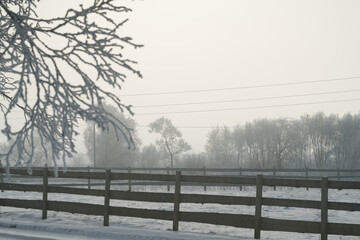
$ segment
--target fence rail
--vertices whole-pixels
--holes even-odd
[[[325,176],[330,180],[343,180],[360,181],[360,169],[312,169],[308,168],[300,169],[273,169],[227,168],[144,168],[127,168],[113,168],[111,173],[136,173],[142,175],[149,173],[165,175],[175,174],[176,171],[181,171],[183,175],[222,176],[255,176],[262,173],[264,177],[293,179],[316,180],[320,179]],[[53,183],[50,185],[65,186],[87,186],[89,190],[92,186],[102,186],[103,184],[96,181],[99,180],[103,179],[102,173],[107,169],[103,168],[93,168],[89,167],[73,167],[67,168],[69,174],[68,177],[71,178],[71,171],[82,172],[82,178],[78,173],[77,178],[87,179],[87,183]],[[167,186],[167,190],[170,191],[170,186],[175,183],[161,179],[158,181],[149,181],[145,179],[142,180],[135,177],[124,181],[112,181],[110,185],[128,186],[128,189],[131,191],[132,186],[141,185],[162,185]],[[42,168],[33,168],[33,172],[32,176],[26,175],[27,169],[12,169],[11,171],[13,180],[25,178],[34,178],[34,176],[41,176]],[[206,192],[208,186],[233,186],[233,184],[225,183],[207,183],[205,182],[201,184]],[[195,186],[199,186],[199,183],[190,182],[186,182],[181,185]],[[87,174],[85,173],[93,173],[90,178],[86,178]],[[3,176],[0,172],[1,182],[4,182]],[[242,190],[243,184],[238,187]],[[123,179],[123,180],[127,179],[125,174]],[[276,186],[273,186],[274,190],[276,190]],[[60,173],[63,169],[59,168]],[[91,179],[96,180],[91,182]]]
[[[0,206],[38,209],[42,210],[42,218],[47,219],[47,211],[57,211],[93,215],[104,216],[104,226],[109,226],[109,215],[156,219],[172,221],[174,231],[178,230],[179,222],[196,222],[254,229],[254,238],[260,238],[261,230],[311,233],[320,234],[322,239],[327,239],[328,234],[360,236],[360,224],[328,223],[328,210],[360,211],[360,203],[328,202],[328,189],[355,189],[360,190],[360,182],[354,181],[329,181],[326,176],[318,180],[294,179],[283,179],[266,177],[262,175],[252,176],[211,176],[183,175],[181,171],[177,171],[176,174],[122,173],[108,170],[104,172],[76,171],[71,171],[64,173],[59,172],[59,178],[74,178],[103,180],[104,189],[74,188],[50,185],[48,180],[54,176],[54,170],[44,169],[33,169],[33,176],[42,177],[42,184],[32,184],[4,183],[0,184],[2,190],[23,191],[31,191],[43,193],[43,200],[25,200],[0,198]],[[181,186],[187,183],[249,185],[256,187],[256,196],[252,197],[197,194],[187,194],[181,193]],[[321,213],[321,222],[310,221],[288,220],[261,217],[263,205],[272,206],[319,209]],[[317,188],[321,189],[321,201],[311,200],[268,198],[262,196],[264,186],[274,187],[278,186],[289,187]],[[128,191],[111,190],[111,182],[119,180],[162,181],[175,184],[174,193],[134,192]],[[188,212],[180,211],[180,205],[183,203],[219,204],[255,206],[255,215],[200,212]],[[110,206],[110,199],[153,202],[165,202],[174,204],[173,211],[153,210]],[[104,197],[104,205],[72,202],[48,201],[48,193],[72,194]],[[27,174],[26,169],[11,169],[11,174]],[[4,169],[0,167],[0,173],[5,173]]]

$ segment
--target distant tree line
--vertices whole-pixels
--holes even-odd
[[[124,168],[129,167],[157,168],[174,167],[197,168],[207,167],[226,168],[343,168],[360,168],[360,114],[347,114],[341,117],[337,115],[326,115],[321,112],[311,115],[305,115],[297,119],[259,119],[232,128],[225,126],[213,128],[208,134],[204,153],[187,152],[192,148],[185,140],[179,130],[172,123],[170,119],[160,118],[149,124],[150,131],[158,136],[156,143],[143,146],[137,132],[137,124],[132,118],[128,118],[114,107],[106,105],[106,109],[132,129],[132,137],[137,146],[136,149],[129,149],[126,140],[117,140],[116,132],[110,128],[104,131],[97,129],[94,133],[94,124],[90,121],[84,135],[85,145],[87,149],[87,155],[76,154],[70,161],[70,166],[94,166],[94,158],[97,166],[109,168],[120,167]],[[41,138],[36,138],[39,143],[35,147],[33,166],[43,166],[46,162],[50,167],[53,159],[46,159],[46,155],[40,145]],[[14,155],[14,159],[10,159],[13,165],[26,166],[25,162],[20,164]],[[11,143],[0,144],[1,149],[9,148]]]
[[[208,135],[206,146],[206,153],[210,166],[219,167],[240,167],[263,168],[302,168],[306,167],[317,168],[353,168],[360,167],[360,114],[347,114],[342,117],[335,115],[326,116],[323,112],[319,112],[313,115],[305,115],[297,120],[290,120],[281,118],[277,119],[258,119],[247,123],[243,126],[238,126],[232,129],[226,126],[213,128]]]
[[[137,124],[132,118],[128,118],[122,113],[115,108],[109,105],[105,105],[105,109],[110,112],[125,124],[132,131],[132,141],[136,143],[136,149],[128,149],[128,143],[123,139],[118,139],[114,130],[110,128],[104,131],[100,129],[95,130],[93,123],[89,123],[85,131],[84,138],[90,162],[92,166],[101,167],[110,168],[119,167],[123,168],[132,167],[142,167],[146,168],[165,167],[171,167],[178,166],[183,153],[191,149],[191,147],[184,139],[181,132],[173,125],[170,119],[162,118],[157,119],[149,125],[149,132],[156,134],[160,138],[156,139],[156,143],[141,147],[141,142],[137,132]]]

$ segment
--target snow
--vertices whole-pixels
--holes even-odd
[[[34,222],[23,219],[21,220],[15,220],[11,221],[11,224],[5,224],[2,220],[0,226],[0,239],[41,239],[39,240],[58,239],[107,239],[136,240],[190,240],[197,239],[201,240],[210,239],[216,240],[214,239],[232,240],[237,238],[224,236],[214,236],[202,234],[186,233],[167,231],[161,231],[117,226],[113,227],[92,226],[77,222],[72,222],[71,220],[59,221],[36,221]],[[250,238],[239,238],[245,240]]]
[[[110,216],[110,227],[102,227],[104,217],[48,211],[48,219],[41,220],[41,210],[1,207],[0,214],[0,239],[102,239],[143,240],[164,239],[253,239],[254,230],[207,224],[179,222],[179,232],[170,231],[173,222],[167,221],[125,217]],[[320,210],[312,209],[277,207],[263,205],[262,216],[280,219],[285,219],[315,221],[320,221]],[[212,204],[180,204],[180,211],[213,212],[248,214],[254,215],[254,206],[240,206]],[[311,189],[279,188],[275,191],[271,188],[264,188],[263,197],[321,200],[321,194],[319,189]],[[241,192],[238,188],[209,188],[205,193],[202,188],[184,187],[181,193],[197,193],[236,196],[255,196],[255,188],[246,186]],[[172,210],[174,204],[164,203],[157,203],[111,200],[110,205],[137,208]],[[317,240],[321,237],[317,234],[309,234],[282,232],[261,231],[261,239],[306,239]],[[104,197],[95,197],[75,195],[55,194],[49,194],[48,199],[52,200],[91,203],[103,205]],[[356,190],[329,190],[329,201],[352,202],[360,203],[360,192]],[[338,211],[329,211],[329,222],[348,223],[360,224],[360,212]],[[0,195],[4,198],[31,199],[42,199],[42,193],[6,191]],[[145,187],[134,187],[133,190],[151,192],[155,191],[166,192],[165,188]],[[329,235],[328,239],[337,240],[347,240],[360,239],[360,237]]]

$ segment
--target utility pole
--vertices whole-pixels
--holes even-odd
[[[93,128],[93,152],[94,156],[93,154],[94,160],[94,168],[96,168],[96,132],[95,123],[94,121]]]

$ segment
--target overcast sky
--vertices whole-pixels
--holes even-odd
[[[327,0],[285,0],[281,1],[265,0],[145,0],[126,2],[133,12],[127,15],[130,20],[123,29],[123,34],[133,37],[135,42],[146,45],[143,49],[127,51],[127,57],[139,62],[138,67],[145,77],[139,80],[130,75],[121,93],[124,103],[134,105],[135,118],[140,126],[140,136],[145,144],[153,142],[155,136],[150,135],[146,126],[156,119],[163,116],[172,120],[195,151],[203,151],[207,133],[215,126],[232,126],[259,118],[297,118],[304,114],[311,114],[320,111],[330,114],[358,113],[360,101],[360,70],[360,1],[340,0],[335,1]],[[56,14],[68,4],[75,1],[42,1],[41,11],[51,14]],[[339,79],[339,80],[297,84],[293,83]],[[189,105],[157,106],[152,105],[185,104]],[[231,90],[197,91],[230,88]],[[193,104],[207,102],[222,102],[223,103]],[[169,94],[155,94],[154,93],[182,92]],[[283,96],[293,96],[284,98],[271,98]],[[219,111],[234,108],[239,110]],[[138,95],[149,93],[153,95]],[[328,102],[320,104],[316,102]]]
[[[186,139],[196,150],[201,151],[206,141],[206,134],[212,129],[203,127],[243,124],[257,118],[297,118],[304,114],[312,114],[318,111],[323,111],[328,114],[358,113],[360,101],[335,102],[319,104],[261,108],[256,107],[360,99],[360,91],[346,92],[344,91],[360,89],[360,78],[302,84],[252,88],[242,88],[251,86],[272,85],[342,78],[360,77],[360,1],[287,1],[195,0],[146,0],[134,2],[130,4],[134,11],[130,16],[130,21],[123,30],[145,46],[142,50],[137,50],[134,56],[139,62],[139,69],[144,73],[144,79],[128,81],[124,86],[124,95],[150,93],[181,92],[210,89],[241,88],[229,90],[158,95],[126,96],[123,100],[135,106],[136,119],[141,126],[145,126],[157,118],[163,116],[171,119],[176,126],[189,127],[180,129]],[[162,107],[140,107],[152,105],[210,102],[233,101],[221,103]],[[234,100],[326,93],[331,93],[327,94],[286,98],[239,101]],[[145,127],[141,127],[139,133],[146,144],[149,136]],[[241,110],[198,112],[193,111],[214,110],[237,108]],[[170,114],[170,112],[187,112],[191,113]],[[162,113],[150,115],[140,115],[144,113]]]

